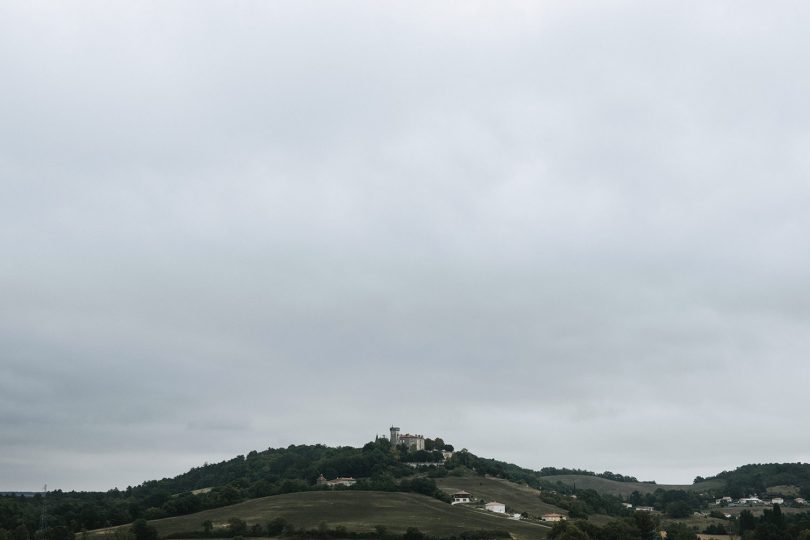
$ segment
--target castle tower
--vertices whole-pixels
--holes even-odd
[[[396,446],[399,442],[399,438],[400,428],[398,427],[391,426],[390,429],[390,440],[392,445]]]

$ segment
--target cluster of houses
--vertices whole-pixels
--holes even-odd
[[[476,502],[471,493],[462,490],[451,494],[451,505],[462,504],[468,504]],[[506,504],[495,501],[491,501],[484,504],[484,509],[491,512],[502,514],[506,514]],[[551,522],[563,521],[568,518],[563,514],[553,513],[543,514],[541,520]],[[510,517],[517,520],[521,519],[521,514],[515,513]]]
[[[760,506],[781,505],[785,505],[785,499],[782,497],[774,497],[769,500],[765,499],[761,499],[755,495],[741,498],[736,500],[729,496],[722,497],[716,500],[714,504],[717,506],[725,506],[729,507],[742,506]],[[797,497],[792,500],[793,505],[800,506],[806,505],[807,501],[803,498]]]

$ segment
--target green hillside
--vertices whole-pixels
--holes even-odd
[[[316,529],[322,522],[331,528],[342,526],[352,532],[372,532],[375,525],[384,525],[389,532],[403,534],[408,527],[416,527],[432,536],[448,536],[474,530],[507,530],[517,539],[533,539],[545,537],[548,527],[544,525],[513,520],[502,516],[458,505],[452,506],[429,497],[416,494],[360,491],[329,491],[325,492],[304,492],[260,498],[225,507],[208,510],[189,515],[154,520],[150,522],[162,537],[170,534],[202,529],[202,522],[211,520],[215,528],[225,526],[230,518],[239,518],[251,525],[258,524],[265,525],[272,519],[282,517],[297,528]],[[113,536],[114,529],[102,529],[89,533],[90,540],[99,540]]]
[[[456,517],[476,509],[450,509],[448,493],[462,489],[485,501],[498,500],[517,512],[525,512],[534,517],[563,508],[571,518],[598,521],[608,515],[617,518],[627,517],[624,500],[636,506],[650,506],[676,520],[708,508],[713,497],[728,495],[736,497],[750,493],[764,493],[768,487],[773,494],[810,497],[810,465],[800,463],[747,465],[689,485],[667,485],[638,482],[635,477],[612,473],[545,467],[538,471],[494,459],[480,457],[466,450],[456,451],[442,469],[414,470],[409,464],[431,462],[442,458],[436,448],[453,448],[433,440],[431,450],[412,451],[406,445],[392,446],[387,439],[377,439],[359,447],[330,447],[323,445],[294,445],[251,452],[220,463],[204,464],[172,478],[147,481],[137,486],[100,492],[48,492],[46,498],[38,494],[32,497],[0,496],[0,538],[15,530],[33,537],[39,528],[43,507],[47,506],[47,528],[43,534],[47,540],[70,540],[76,532],[128,524],[140,519],[156,522],[164,518],[196,517],[201,512],[227,512],[238,504],[252,505],[255,500],[291,500],[292,495],[336,505],[334,496],[347,497],[349,501],[387,497],[391,500],[423,500],[423,496],[432,497],[430,504],[443,506]],[[352,475],[358,481],[341,496],[326,490],[315,481],[322,474],[329,478]],[[385,513],[371,525],[403,526],[407,521],[397,516],[394,525],[385,523]],[[329,520],[318,516],[296,525],[305,527]],[[353,510],[340,519],[351,521],[349,517],[361,509]],[[510,528],[537,525],[510,523]],[[368,524],[368,516],[360,515],[360,522]],[[311,514],[330,513],[327,507]],[[476,527],[462,522],[453,527]],[[431,520],[416,513],[410,517]],[[502,519],[486,514],[485,520]]]
[[[554,475],[542,477],[544,481],[553,483],[560,482],[569,486],[576,486],[576,490],[587,489],[592,489],[602,494],[608,494],[625,497],[636,491],[643,494],[652,493],[659,489],[668,490],[678,490],[700,492],[707,492],[711,490],[722,490],[724,482],[718,479],[709,480],[689,485],[676,485],[656,484],[641,482],[620,482],[595,476],[581,475]]]
[[[726,494],[733,497],[740,497],[753,493],[763,493],[768,492],[786,495],[795,495],[797,491],[803,497],[810,498],[810,463],[768,463],[766,464],[751,464],[742,466],[732,471],[724,471],[709,480],[723,482]]]
[[[450,476],[436,479],[437,486],[448,494],[462,490],[469,492],[477,499],[482,499],[487,502],[496,501],[506,504],[508,509],[520,513],[525,512],[534,517],[553,512],[568,514],[567,512],[555,506],[543,502],[539,497],[540,491],[525,485],[518,484],[502,479],[478,476]]]

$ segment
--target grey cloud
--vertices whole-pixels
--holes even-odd
[[[298,443],[361,444],[394,422],[411,431],[437,435],[476,452],[533,467],[551,465],[606,469],[661,481],[685,481],[747,462],[805,460],[808,438],[792,428],[803,418],[809,302],[807,287],[808,116],[806,9],[786,2],[764,9],[736,4],[522,4],[405,5],[277,3],[130,5],[121,11],[93,2],[77,7],[9,2],[0,8],[0,97],[0,427],[0,489],[32,490],[45,482],[63,489],[106,489],[182,472],[189,467],[266,447]],[[706,448],[728,448],[722,458]]]

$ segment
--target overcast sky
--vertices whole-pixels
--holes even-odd
[[[20,2],[0,5],[0,490],[101,489],[134,485],[257,449],[303,443],[360,446],[392,425],[527,467],[564,466],[619,472],[662,482],[685,482],[751,462],[810,461],[810,432],[807,428],[810,334],[810,4],[803,2],[325,2]]]

